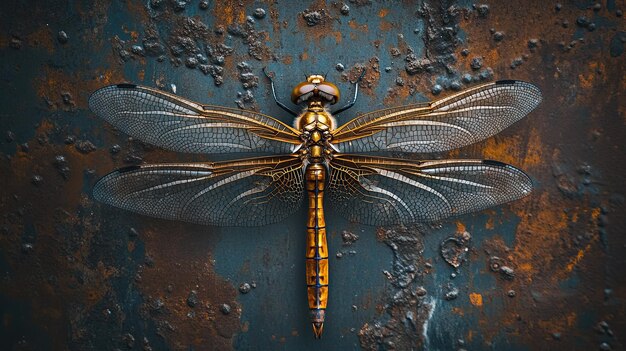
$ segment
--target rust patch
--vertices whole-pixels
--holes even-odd
[[[98,208],[83,189],[89,189],[99,176],[116,168],[115,161],[121,159],[111,156],[108,149],[79,150],[77,144],[57,145],[49,143],[67,132],[49,120],[42,120],[36,131],[36,138],[28,142],[28,152],[19,149],[13,158],[1,161],[7,163],[6,171],[0,173],[0,183],[10,192],[0,198],[0,212],[6,214],[2,220],[3,234],[0,238],[0,246],[11,271],[10,284],[3,285],[0,291],[15,301],[26,302],[35,313],[28,317],[51,337],[53,347],[61,349],[74,345],[81,349],[88,348],[91,336],[85,329],[93,316],[101,316],[121,325],[126,318],[124,312],[106,307],[115,291],[111,285],[129,273],[112,264],[112,258],[121,250],[136,255],[139,242],[133,237],[120,245],[102,243],[110,233],[102,233],[102,225],[93,214]],[[239,331],[240,308],[235,300],[237,293],[234,287],[214,274],[208,241],[197,235],[206,229],[192,231],[176,223],[169,222],[151,226],[139,234],[146,252],[146,262],[136,267],[138,272],[133,284],[142,291],[145,301],[140,310],[142,320],[155,320],[158,332],[173,349],[185,349],[192,345],[199,350],[230,349],[234,333]],[[198,292],[198,304],[191,309],[186,296],[192,289]],[[155,149],[153,157],[160,160],[171,160],[177,156]],[[183,251],[188,255],[183,263],[175,263]],[[12,327],[10,314],[5,314],[6,327]],[[224,304],[231,306],[228,315],[221,311]],[[176,235],[176,245],[165,238]],[[67,328],[74,331],[68,335]],[[117,339],[112,333],[109,338]]]
[[[138,285],[147,299],[142,309],[143,313],[157,324],[157,330],[173,349],[187,349],[191,345],[198,350],[224,350],[232,348],[232,338],[240,329],[239,321],[241,309],[236,301],[237,292],[234,286],[220,278],[214,273],[210,247],[205,235],[206,227],[190,231],[188,226],[173,222],[167,222],[148,226],[141,232],[141,238],[145,241],[146,253],[152,263],[140,268],[140,281]],[[230,307],[229,314],[224,314],[224,303]],[[181,253],[185,253],[185,262],[180,261]],[[178,239],[173,242],[166,237],[174,236]]]
[[[67,73],[63,70],[50,67],[45,67],[43,71],[43,77],[36,81],[35,89],[39,97],[44,99],[50,109],[73,110],[77,108],[83,109],[87,109],[88,98],[91,93],[101,87],[107,85],[121,83],[126,81],[119,70],[112,70],[96,71],[93,75],[88,78],[80,73]],[[98,79],[92,79],[94,75]]]
[[[5,214],[1,224],[5,234],[0,237],[3,254],[12,272],[7,284],[2,285],[1,291],[15,301],[27,303],[35,313],[25,318],[32,318],[34,323],[51,336],[51,347],[59,349],[66,348],[69,341],[80,343],[89,336],[82,333],[67,334],[68,329],[81,331],[88,315],[110,290],[110,280],[120,274],[117,268],[102,261],[89,259],[99,241],[99,224],[91,215],[82,216],[80,212],[92,210],[92,204],[86,194],[82,193],[85,169],[94,169],[96,164],[103,166],[112,165],[105,151],[97,150],[87,155],[77,152],[73,145],[60,146],[49,144],[49,140],[62,131],[52,122],[44,120],[36,130],[36,139],[29,142],[28,152],[19,151],[9,160],[2,161],[7,167],[0,174],[0,182],[7,191],[0,199],[0,212]],[[60,173],[56,159],[59,155],[63,155],[63,161],[68,170],[65,176]]]
[[[477,307],[482,307],[483,305],[483,298],[481,294],[479,293],[470,293],[469,295],[469,299],[471,304]]]
[[[366,33],[368,32],[368,28],[367,24],[359,24],[354,20],[350,20],[348,23],[349,26],[352,30],[364,33]]]

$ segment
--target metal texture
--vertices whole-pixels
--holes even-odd
[[[1,95],[0,127],[2,131],[0,268],[3,274],[0,293],[3,322],[0,341],[7,349],[375,349],[623,349],[622,332],[626,327],[624,259],[624,165],[625,109],[619,95],[625,93],[623,2],[576,2],[557,4],[518,1],[487,5],[459,1],[386,3],[369,1],[291,3],[151,1],[95,1],[30,3],[11,1],[0,4]],[[304,305],[301,250],[305,240],[301,227],[305,209],[278,224],[246,230],[191,225],[139,216],[95,204],[90,192],[98,176],[117,166],[168,161],[183,163],[204,158],[167,152],[129,138],[87,112],[87,97],[99,87],[125,81],[163,88],[199,102],[257,110],[289,123],[290,117],[273,104],[270,87],[259,77],[264,66],[275,72],[276,94],[284,100],[303,73],[325,72],[348,97],[350,82],[367,66],[357,105],[342,115],[339,125],[361,112],[425,101],[494,79],[522,79],[539,85],[545,101],[529,118],[486,141],[435,157],[496,159],[518,166],[532,175],[536,191],[522,201],[433,226],[378,228],[357,225],[327,213],[330,263],[333,267],[332,303],[327,306],[333,325],[319,342],[312,339]]]

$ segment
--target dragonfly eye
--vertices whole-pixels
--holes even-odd
[[[292,103],[299,104],[305,102],[314,96],[318,96],[329,102],[331,104],[335,104],[339,100],[340,96],[339,90],[333,83],[316,80],[310,80],[310,81],[299,83],[293,90],[291,96]]]
[[[299,104],[307,100],[312,96],[315,89],[317,85],[307,82],[302,82],[295,87],[292,92],[291,97],[292,103]]]
[[[323,82],[316,87],[319,91],[319,95],[323,97],[327,100],[332,104],[334,104],[339,100],[340,96],[340,94],[338,88],[333,84],[329,82]]]

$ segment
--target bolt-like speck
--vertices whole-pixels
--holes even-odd
[[[251,289],[251,287],[249,283],[242,283],[239,287],[239,291],[243,294],[247,294]]]
[[[344,3],[341,8],[340,11],[341,14],[345,16],[347,16],[348,15],[350,11],[350,7],[346,4]]]
[[[58,32],[57,39],[59,43],[64,44],[68,42],[69,38],[66,32],[61,30],[61,31]]]
[[[433,95],[437,95],[441,93],[443,89],[441,85],[437,84],[432,87],[431,92]]]
[[[253,16],[258,19],[262,19],[266,17],[266,11],[262,8],[256,8],[253,13]]]
[[[220,311],[225,315],[227,315],[231,312],[231,308],[230,305],[226,304],[222,304],[220,307]]]

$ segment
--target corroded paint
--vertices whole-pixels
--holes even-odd
[[[4,1],[0,7],[1,102],[0,117],[1,148],[0,299],[3,322],[0,341],[11,348],[98,349],[229,349],[313,349],[335,347],[343,349],[598,349],[602,343],[621,350],[626,321],[624,263],[624,144],[626,117],[624,67],[624,3],[611,1],[595,3],[570,2],[514,1],[474,5],[465,1],[436,2],[316,1],[296,6],[272,1],[234,1],[203,4],[154,0],[149,2],[89,1],[30,4]],[[290,123],[272,102],[260,69],[265,66],[277,73],[277,93],[285,101],[294,84],[307,74],[327,72],[346,98],[362,67],[368,68],[354,111],[339,117],[340,124],[359,112],[424,101],[485,80],[514,78],[530,81],[541,87],[545,100],[535,112],[501,134],[476,145],[435,157],[483,157],[510,163],[527,171],[535,182],[535,192],[524,200],[436,225],[405,228],[373,228],[345,222],[328,210],[328,234],[333,280],[329,310],[333,326],[318,343],[311,340],[306,312],[292,306],[305,305],[301,257],[303,212],[282,224],[252,230],[220,229],[160,221],[124,213],[92,202],[90,188],[99,175],[124,164],[204,159],[200,156],[178,155],[132,140],[100,121],[85,109],[90,92],[101,86],[126,81],[160,87],[202,102],[257,109]],[[440,256],[441,241],[467,232],[472,235],[467,256],[456,270]],[[359,241],[344,247],[340,234],[345,230],[359,234]],[[254,17],[257,7],[265,10],[265,16]],[[67,43],[59,40],[59,31],[67,33]],[[247,292],[243,283],[256,286]]]

